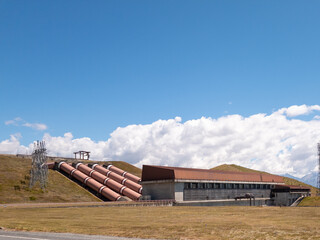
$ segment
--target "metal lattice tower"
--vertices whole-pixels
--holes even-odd
[[[40,186],[43,190],[47,185],[48,171],[48,167],[46,163],[47,159],[47,152],[45,146],[45,142],[43,141],[38,141],[34,143],[34,149],[32,155],[32,164],[30,180],[30,188],[32,188],[36,183],[38,181],[40,182]]]
[[[319,160],[318,165],[318,177],[317,182],[318,194],[320,197],[320,143],[318,143],[317,147],[318,145],[318,155],[319,157],[318,162]]]

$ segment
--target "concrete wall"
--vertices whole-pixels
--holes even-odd
[[[236,197],[242,196],[247,193],[251,193],[256,198],[270,198],[271,189],[185,189],[185,186],[183,182],[163,181],[156,181],[152,182],[142,182],[143,188],[143,196],[150,196],[151,200],[171,199],[175,199],[177,201],[184,201],[207,200],[229,199],[233,199]]]
[[[225,199],[234,199],[235,197],[242,196],[247,193],[251,193],[256,198],[268,198],[270,197],[271,189],[184,189],[184,196],[183,201],[204,200]]]
[[[198,201],[189,201],[177,202],[173,205],[180,206],[261,206],[268,205],[268,203],[269,199],[256,199],[254,202],[252,199],[251,204],[249,199],[243,199],[235,201],[236,200],[230,199],[232,200],[218,200]]]
[[[175,185],[175,195],[174,199],[177,201],[183,201],[184,199],[184,183],[177,183],[173,184]]]
[[[143,188],[143,196],[148,196],[148,194],[151,198],[151,200],[171,199],[175,199],[175,185],[173,181],[171,182],[164,182],[148,183],[142,182]],[[178,191],[177,196],[179,198],[180,198],[179,193]]]
[[[235,201],[235,197],[243,196],[248,193],[252,194],[255,198],[255,206],[266,205],[289,206],[301,196],[303,195],[307,195],[307,193],[295,192],[273,192],[271,197],[271,193],[272,189],[269,187],[265,189],[257,188],[248,189],[238,188],[223,188],[225,189],[217,188],[191,188],[187,183],[181,182],[176,182],[169,180],[164,180],[162,181],[142,182],[143,188],[143,196],[151,198],[146,199],[156,200],[173,199],[178,202],[178,206],[185,204],[189,206],[214,206],[237,205],[241,205],[246,206],[250,205],[249,199],[242,199]]]
[[[281,192],[277,192],[276,194],[275,192],[274,202],[273,200],[273,205],[278,206],[289,206],[294,202],[300,197],[304,195],[307,196],[307,193],[299,193]]]

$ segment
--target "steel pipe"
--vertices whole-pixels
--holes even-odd
[[[84,173],[76,169],[68,164],[64,162],[60,162],[58,165],[58,169],[59,169],[65,172],[79,181],[92,189],[97,192],[98,192],[109,200],[114,201],[124,200],[120,195],[109,188],[98,182]]]
[[[136,183],[139,183],[141,180],[142,179],[138,177],[119,168],[118,168],[111,164],[107,164],[109,165],[104,165],[102,166],[109,170],[116,173],[121,176],[126,178]]]
[[[55,163],[56,162],[49,162],[48,164],[47,162],[48,169],[54,169]]]
[[[141,185],[134,182],[117,174],[114,172],[110,171],[103,167],[98,165],[99,164],[92,164],[94,165],[89,164],[89,166],[93,169],[110,178],[123,185],[128,187],[136,192],[141,194],[142,192],[142,187]]]
[[[79,170],[84,173],[88,175],[97,181],[107,186],[113,190],[119,193],[128,197],[133,200],[138,200],[141,198],[141,194],[140,194],[121,184],[112,179],[109,178],[95,170],[94,170],[87,166],[81,163],[77,163],[76,165],[74,162],[73,166],[74,166]]]

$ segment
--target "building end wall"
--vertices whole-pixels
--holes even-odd
[[[148,197],[146,196],[150,196],[151,200],[156,200],[171,199],[175,199],[175,185],[173,181],[168,181],[162,182],[164,181],[161,181],[157,182],[141,182],[143,189],[142,195]]]

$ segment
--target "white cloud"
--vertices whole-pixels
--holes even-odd
[[[106,159],[106,155],[105,150],[107,145],[107,141],[94,142],[89,138],[85,137],[83,138],[73,139],[73,135],[69,132],[65,133],[63,137],[59,136],[60,137],[53,137],[46,133],[43,138],[46,143],[49,155],[69,157],[73,157],[73,153],[80,150],[89,151],[92,153],[92,159],[102,160]]]
[[[315,169],[317,165],[317,153],[316,144],[320,139],[320,121],[316,120],[307,121],[291,118],[318,109],[317,105],[311,106],[303,105],[280,109],[269,115],[265,114],[257,114],[247,117],[239,115],[228,115],[216,119],[203,117],[198,119],[182,122],[180,117],[167,120],[159,120],[147,125],[132,125],[122,128],[118,128],[113,132],[108,140],[96,142],[88,138],[80,138],[74,139],[71,133],[67,133],[62,136],[54,137],[46,133],[43,138],[45,140],[50,155],[66,156],[72,157],[74,151],[85,150],[91,152],[92,159],[99,160],[118,160],[125,161],[140,167],[144,164],[178,166],[202,168],[210,168],[225,163],[234,164],[278,174],[287,173],[300,177]],[[20,146],[17,139],[6,140],[11,147],[6,146],[4,142],[0,143],[0,152],[12,152],[30,147]]]
[[[182,123],[173,120],[157,121],[149,125],[133,125],[123,128],[119,128],[112,133],[108,143],[106,152],[109,158],[127,161],[138,166],[145,164],[154,164],[206,168],[210,168],[219,164],[230,163],[238,164],[243,166],[275,173],[289,173],[297,175],[303,175],[314,168],[317,163],[316,148],[316,143],[320,138],[320,123],[316,121],[305,121],[293,119],[287,119],[284,115],[274,114],[269,115],[257,114],[246,118],[239,115],[233,115],[222,117],[217,119],[203,118]]]
[[[28,127],[36,130],[42,131],[47,129],[47,126],[45,124],[37,123],[24,123],[22,126]]]
[[[294,105],[287,108],[283,108],[277,111],[279,112],[277,113],[284,114],[289,117],[294,117],[302,115],[307,115],[313,112],[314,111],[320,111],[320,106],[318,105],[307,106],[307,105]]]
[[[12,120],[5,121],[5,125],[11,125],[18,126],[22,126],[31,128],[35,130],[43,131],[47,129],[48,128],[45,124],[41,123],[31,123],[27,122],[21,118],[19,117],[16,118]]]
[[[5,122],[5,125],[13,125],[18,126],[21,121],[24,121],[19,117],[14,118],[13,120],[9,120]]]
[[[315,118],[313,119],[320,120],[320,116],[318,115],[317,115],[313,117]]]
[[[21,136],[18,132],[17,134],[10,135],[10,139],[5,140],[1,142],[0,143],[0,153],[5,154],[16,154],[18,153],[29,154],[28,150],[30,148],[20,145],[19,138],[20,140]]]

